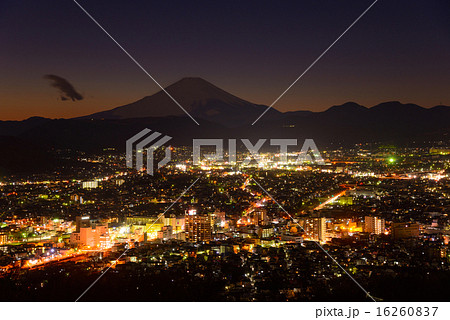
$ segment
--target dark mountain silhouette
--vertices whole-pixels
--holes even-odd
[[[168,116],[159,118],[155,117],[145,118],[121,119],[122,120],[112,119],[99,120],[97,119],[55,119],[41,126],[32,129],[20,135],[22,139],[34,140],[38,137],[43,147],[61,148],[67,148],[89,152],[95,152],[100,151],[105,148],[114,148],[120,151],[125,151],[125,141],[137,133],[145,128],[151,128],[152,131],[156,131],[175,138],[168,143],[178,146],[186,146],[192,145],[192,139],[196,138],[225,137],[226,133],[226,128],[220,125],[203,120],[199,120],[200,126],[185,117]]]
[[[47,122],[52,121],[46,118],[40,117],[32,117],[22,121],[0,121],[0,136],[16,136],[21,134],[35,127],[42,125]]]
[[[307,138],[313,138],[318,141],[325,144],[331,143],[349,145],[356,143],[373,142],[390,142],[400,144],[404,144],[413,142],[418,143],[429,141],[448,141],[450,129],[449,121],[450,115],[450,107],[442,106],[427,109],[413,104],[403,104],[397,101],[382,103],[370,108],[363,107],[355,103],[348,103],[338,106],[334,106],[325,111],[306,114],[293,115],[265,123],[256,123],[261,128],[260,132],[264,132],[269,136],[279,138],[285,138],[296,136],[300,139]]]
[[[11,136],[0,136],[0,148],[1,152],[0,163],[0,176],[10,175],[16,173],[35,173],[49,170],[55,166],[56,160],[47,150],[37,143],[32,140]]]
[[[190,114],[197,120],[197,118],[215,122],[230,127],[234,127],[254,121],[267,107],[266,106],[254,104],[239,98],[217,87],[205,80],[200,78],[184,78],[164,89]],[[120,119],[175,116],[185,116],[185,114],[166,93],[161,90],[155,94],[126,105],[109,110],[82,117],[85,119]],[[269,118],[282,114],[278,111],[272,108],[265,116]]]
[[[199,78],[184,78],[166,89],[200,122],[199,127],[180,110],[162,91],[133,103],[114,109],[75,119],[48,119],[35,117],[22,121],[0,121],[0,136],[10,136],[2,138],[0,148],[3,157],[0,167],[19,166],[26,161],[16,162],[15,158],[26,159],[36,153],[38,162],[47,162],[45,151],[54,148],[68,149],[92,152],[97,152],[107,147],[112,147],[123,152],[126,140],[144,128],[148,128],[173,137],[169,144],[176,146],[192,146],[192,138],[246,138],[251,139],[268,138],[294,138],[300,141],[306,138],[313,138],[320,149],[328,145],[352,146],[356,143],[375,142],[393,143],[400,145],[411,144],[418,145],[432,141],[442,141],[449,143],[450,121],[450,106],[440,106],[424,108],[414,104],[403,104],[397,101],[386,102],[367,108],[354,102],[333,106],[322,112],[300,111],[282,113],[274,109],[270,110],[252,127],[251,123],[265,110],[266,106],[253,104],[232,95]]]

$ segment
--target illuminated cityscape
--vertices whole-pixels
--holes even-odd
[[[184,148],[174,149],[182,158],[161,169],[154,177],[125,167],[122,154],[88,157],[82,161],[96,164],[88,170],[82,167],[75,176],[36,175],[23,178],[2,180],[0,188],[2,221],[1,228],[1,284],[12,289],[7,294],[17,298],[25,294],[26,299],[65,300],[78,293],[61,289],[78,282],[75,288],[81,288],[108,266],[112,269],[92,292],[108,296],[110,280],[120,283],[130,276],[129,283],[144,281],[156,286],[159,278],[172,281],[179,290],[180,281],[190,283],[178,293],[157,289],[150,298],[158,294],[162,300],[179,300],[183,292],[188,292],[193,300],[240,301],[286,301],[346,298],[364,300],[364,294],[350,283],[343,272],[322,251],[317,244],[322,246],[379,300],[390,299],[394,293],[407,300],[409,292],[383,289],[380,283],[406,281],[418,272],[446,276],[450,273],[449,173],[450,165],[449,154],[422,148],[389,149],[389,153],[380,146],[359,146],[349,149],[323,150],[325,166],[307,164],[300,166],[279,162],[277,153],[263,153],[259,164],[245,162],[249,154],[240,154],[236,163],[215,162],[205,158],[200,165],[194,166]],[[439,279],[425,276],[414,280],[424,285],[440,286]],[[167,211],[168,207],[194,179],[200,177],[199,181]],[[139,284],[135,289],[126,289],[130,300],[140,299]],[[207,289],[193,294],[192,288],[206,285]],[[255,182],[266,188],[272,199]],[[14,285],[26,281],[27,287]]]
[[[171,1],[0,0],[0,295],[4,317],[31,317],[37,320],[71,316],[113,318],[161,317],[200,320],[213,317],[331,319],[367,320],[393,317],[449,319],[450,311],[450,81],[450,1],[367,0],[277,1]]]

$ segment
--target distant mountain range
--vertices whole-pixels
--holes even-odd
[[[173,137],[171,141],[172,145],[192,145],[192,138],[247,138],[251,139],[266,138],[296,138],[300,140],[313,137],[319,147],[327,145],[350,145],[367,142],[385,142],[397,144],[420,143],[432,141],[449,141],[450,123],[450,106],[438,106],[431,108],[424,108],[414,104],[405,104],[395,101],[387,102],[368,108],[353,102],[331,107],[324,112],[300,111],[282,113],[272,107],[253,127],[251,123],[268,107],[245,101],[200,78],[185,78],[165,88],[200,124],[199,127],[162,91],[132,103],[112,109],[73,119],[50,119],[35,117],[22,121],[0,121],[0,150],[12,150],[7,137],[13,137],[22,144],[38,145],[41,149],[52,148],[68,148],[94,152],[107,147],[114,147],[123,152],[126,139],[145,128],[149,128]]]
[[[201,132],[205,133],[205,137],[228,137],[313,138],[323,143],[338,143],[351,144],[359,142],[386,141],[401,143],[447,139],[449,131],[450,107],[438,106],[428,109],[412,104],[404,104],[395,101],[387,102],[368,108],[353,102],[331,107],[323,112],[299,111],[282,113],[274,108],[270,109],[255,126],[250,126],[267,107],[246,101],[231,94],[200,78],[185,78],[165,88],[196,120],[205,122]],[[134,118],[139,125],[143,122],[142,118],[152,118],[151,123],[159,127],[162,132],[180,137],[180,143],[190,143],[191,135],[198,130],[185,126],[167,128],[174,120],[167,122],[167,117],[185,117],[184,112],[161,90],[157,93],[130,104],[79,118],[81,120],[126,120],[129,124]]]

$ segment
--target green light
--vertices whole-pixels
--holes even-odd
[[[397,160],[394,158],[390,158],[387,160],[391,163],[393,163]]]

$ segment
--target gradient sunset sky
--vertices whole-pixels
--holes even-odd
[[[94,1],[78,0],[164,87],[186,76],[200,77],[233,94],[252,102],[269,105],[361,14],[374,0],[296,1]],[[88,18],[72,0],[3,0],[0,4],[0,120],[21,120],[33,116],[64,118],[86,115],[132,102],[158,91],[158,87]],[[279,111],[306,110],[320,111],[351,100],[369,107],[390,99],[414,103],[427,107],[441,104],[450,105],[450,0],[380,0],[275,106]],[[85,98],[79,101],[62,101],[58,92],[43,77],[48,74],[66,78]]]

